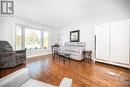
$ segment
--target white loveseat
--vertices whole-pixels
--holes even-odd
[[[59,52],[63,53],[67,53],[71,54],[70,57],[71,58],[77,60],[82,60],[83,58],[82,51],[84,51],[86,47],[86,43],[84,42],[65,42],[64,46],[60,47]]]
[[[66,78],[64,78],[61,82],[59,86],[54,86],[47,83],[41,82],[30,78],[29,72],[28,69],[24,68],[22,69],[17,71],[1,79],[0,80],[0,87],[71,87],[72,83],[72,79]]]

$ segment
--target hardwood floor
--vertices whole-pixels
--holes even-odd
[[[79,61],[71,60],[71,62],[66,62],[65,66],[60,60],[59,62],[59,58],[55,58],[54,62],[51,55],[47,55],[45,56],[41,56],[27,59],[26,64],[23,64],[18,66],[14,68],[4,69],[0,70],[0,78],[1,78],[15,71],[24,67],[27,67],[29,70],[32,77],[32,78],[45,82],[55,85],[59,85],[60,81],[65,77],[68,77],[73,79],[73,87],[130,87],[130,73],[128,69],[123,68],[109,65],[96,62],[97,63],[93,63],[90,61],[84,60],[80,62]]]

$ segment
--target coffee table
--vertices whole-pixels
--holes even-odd
[[[70,55],[72,54],[68,53],[64,52],[66,53],[63,52],[58,52],[59,58],[59,60],[62,56],[63,60],[64,65],[65,64],[65,60],[68,59],[70,63],[71,59],[70,61]]]

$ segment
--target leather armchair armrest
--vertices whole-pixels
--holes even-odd
[[[26,49],[24,50],[17,50],[14,52],[19,53],[26,53]]]

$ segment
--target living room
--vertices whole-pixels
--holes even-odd
[[[36,0],[0,0],[0,57],[0,87],[129,87],[130,85],[130,0]]]

